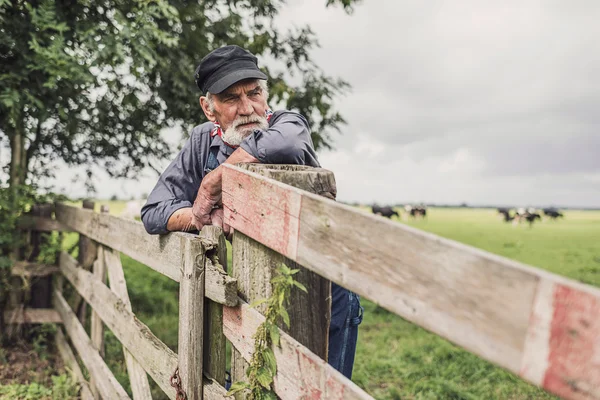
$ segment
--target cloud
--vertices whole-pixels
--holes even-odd
[[[338,8],[324,8],[325,0],[295,0],[284,7],[276,23],[281,27],[310,25],[322,44],[312,56],[327,74],[342,77],[353,85],[352,92],[335,103],[348,122],[336,141],[336,150],[320,154],[323,165],[336,173],[340,200],[393,203],[424,201],[442,203],[465,202],[479,204],[600,206],[600,63],[600,3],[595,0],[572,2],[554,0],[534,1],[422,1],[369,0],[359,3],[350,17]],[[122,184],[131,194],[150,192],[156,179],[150,173],[147,178]],[[106,179],[99,179],[99,192],[108,196],[122,190]]]

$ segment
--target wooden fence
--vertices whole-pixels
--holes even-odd
[[[82,398],[93,398],[96,392],[106,399],[129,398],[102,359],[102,322],[123,344],[134,399],[151,398],[146,372],[172,400],[178,395],[170,380],[176,370],[187,399],[224,399],[225,339],[231,342],[234,349],[231,364],[233,380],[245,379],[244,371],[254,347],[253,333],[262,321],[261,307],[251,308],[248,303],[270,294],[270,276],[280,263],[303,266],[300,279],[309,289],[309,294],[295,293],[290,312],[291,328],[281,335],[281,347],[274,349],[278,367],[274,387],[279,398],[368,399],[372,398],[326,363],[329,310],[329,280],[338,283],[360,295],[555,394],[568,399],[600,399],[600,290],[595,288],[336,203],[333,176],[327,171],[305,167],[224,165],[223,198],[225,221],[235,229],[233,244],[233,265],[226,272],[226,248],[219,228],[205,227],[199,235],[179,233],[150,237],[140,223],[57,203],[54,218],[38,217],[28,222],[28,229],[78,232],[87,245],[77,261],[66,253],[60,253],[58,277],[65,277],[93,309],[91,336],[63,298],[61,279],[57,279],[53,293],[54,310],[27,310],[19,316],[6,312],[13,320],[61,322],[76,351],[89,372],[91,383],[84,381],[73,352],[62,334],[57,335],[57,345],[82,382]],[[125,254],[180,283],[179,343],[177,355],[159,340],[132,312],[119,254]],[[92,271],[87,270],[85,263],[93,265]]]

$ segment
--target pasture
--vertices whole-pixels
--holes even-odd
[[[365,317],[361,327],[353,380],[377,399],[540,399],[553,397],[501,369],[390,313],[363,299]],[[539,222],[530,227],[524,224],[516,226],[502,222],[495,210],[475,209],[428,209],[428,220],[397,221],[455,240],[600,287],[600,212],[566,211],[564,220]],[[123,255],[122,259],[134,312],[157,336],[175,351],[177,347],[178,284]],[[120,343],[107,330],[106,335],[106,358],[115,375],[125,387],[129,387]],[[100,204],[109,204],[113,214],[119,215],[125,202],[97,202],[97,209]],[[77,235],[69,234],[64,244],[67,248],[76,241]],[[156,387],[152,394],[158,398],[166,398]]]

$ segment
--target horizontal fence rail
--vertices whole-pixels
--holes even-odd
[[[235,229],[321,275],[377,303],[387,309],[519,375],[533,383],[566,398],[600,398],[600,377],[595,354],[600,354],[600,290],[505,258],[394,222],[295,188],[238,167],[225,164],[223,175],[223,199],[225,222]]]
[[[129,398],[101,358],[103,322],[123,345],[134,399],[149,396],[146,372],[172,400],[177,396],[170,379],[177,368],[183,378],[181,387],[190,399],[224,399],[225,337],[233,344],[232,373],[235,380],[245,379],[244,371],[254,351],[254,332],[264,320],[261,307],[251,308],[247,303],[269,295],[269,280],[278,264],[291,261],[366,298],[555,394],[568,399],[600,399],[600,374],[597,367],[600,350],[600,290],[595,288],[373,215],[271,179],[285,175],[288,170],[311,177],[289,176],[282,180],[297,186],[327,187],[329,197],[335,197],[335,183],[326,175],[286,166],[273,167],[265,174],[230,165],[223,165],[223,201],[225,221],[235,229],[232,277],[225,272],[226,256],[223,237],[219,230],[205,228],[199,235],[175,233],[159,236],[148,236],[141,223],[62,204],[55,205],[55,220],[47,216],[29,216],[19,225],[26,230],[75,232],[94,241],[92,248],[97,254],[92,272],[64,251],[55,267],[22,261],[13,268],[13,277],[42,277],[54,273],[65,277],[93,310],[93,332],[90,338],[62,295],[62,285],[57,284],[53,292],[54,309],[13,309],[4,314],[15,322],[51,321],[62,324],[93,380],[89,386],[76,366],[72,372],[82,383],[82,398],[92,398],[96,392],[104,398]],[[273,350],[278,364],[273,388],[280,398],[372,399],[369,395],[308,349],[292,330],[280,336],[281,347]],[[139,261],[180,284],[179,346],[177,354],[162,342],[132,313],[119,252]],[[78,364],[63,335],[59,332],[56,344],[68,365]],[[109,276],[110,287],[103,282],[105,272]]]
[[[141,222],[116,217],[62,204],[56,204],[56,215],[59,222],[99,243],[116,250],[146,265],[156,271],[178,282],[181,280],[182,251],[182,241],[191,240],[197,236],[191,234],[175,232],[168,235],[151,235],[147,234]],[[236,305],[237,295],[235,280],[227,275],[223,270],[210,266],[206,269],[206,296],[213,301],[230,306]]]

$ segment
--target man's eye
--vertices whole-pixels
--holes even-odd
[[[251,97],[255,97],[259,95],[261,93],[258,91],[254,92],[251,92],[250,95]]]

